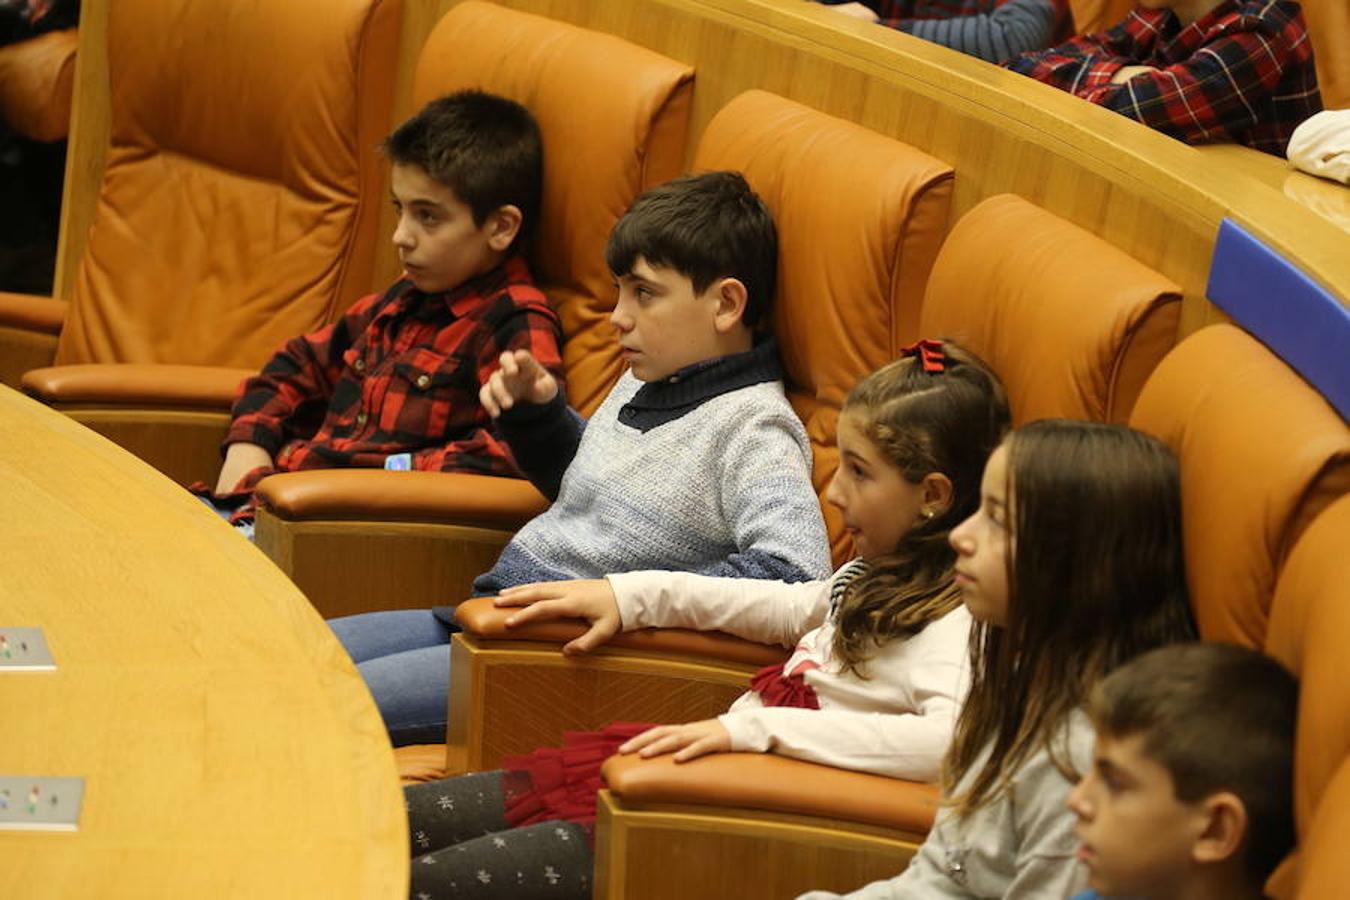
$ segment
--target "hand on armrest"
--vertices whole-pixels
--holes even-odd
[[[613,589],[605,579],[591,579],[527,584],[504,589],[493,603],[497,608],[520,607],[519,611],[510,615],[505,622],[508,629],[525,623],[564,619],[583,619],[591,626],[584,634],[564,644],[563,652],[568,655],[585,653],[608,641],[619,632],[621,625],[619,610]]]

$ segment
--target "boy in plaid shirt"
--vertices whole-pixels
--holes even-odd
[[[1080,35],[1057,47],[1011,60],[1006,67],[1115,111],[1187,143],[1234,142],[1282,156],[1292,132],[1305,119],[1321,109],[1312,52],[1299,4],[1290,0],[1143,0],[1122,23],[1104,33]]]
[[[509,448],[495,435],[477,394],[506,351],[527,350],[557,377],[561,377],[561,327],[520,255],[521,236],[538,213],[542,179],[542,148],[537,124],[524,106],[478,91],[465,91],[435,100],[393,132],[384,146],[392,164],[391,187],[399,221],[393,237],[404,267],[403,277],[385,292],[360,299],[337,323],[288,341],[258,374],[243,383],[224,444],[225,459],[214,493],[203,483],[192,487],[200,495],[212,494],[216,508],[231,510],[230,522],[246,524],[253,516],[253,489],[261,478],[274,473],[336,466],[516,474]]]

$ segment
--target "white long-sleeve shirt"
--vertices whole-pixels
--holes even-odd
[[[616,595],[624,631],[656,626],[724,631],[751,640],[795,648],[784,668],[785,674],[801,673],[818,698],[819,710],[764,706],[754,691],[743,694],[719,720],[729,732],[733,751],[770,752],[847,769],[921,781],[936,781],[968,684],[967,645],[971,616],[960,606],[910,638],[887,641],[863,666],[864,678],[844,669],[831,653],[835,627],[830,615],[831,588],[843,569],[827,580],[792,584],[763,580],[720,578],[672,572],[633,572],[607,576]]]

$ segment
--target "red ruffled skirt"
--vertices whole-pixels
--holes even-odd
[[[604,786],[600,773],[601,766],[625,741],[655,726],[642,723],[614,723],[599,732],[565,732],[563,748],[543,748],[526,755],[508,758],[503,761],[506,808],[506,819],[514,828],[554,820],[565,820],[584,826],[590,834],[595,821],[598,791]]]
[[[655,726],[647,723],[614,723],[598,732],[565,732],[563,748],[543,748],[526,755],[507,758],[503,762],[507,822],[516,827],[557,820],[569,821],[584,827],[588,835],[593,834],[598,792],[604,786],[600,772],[603,762],[615,753],[623,743]],[[804,683],[803,669],[787,675],[780,664],[764,667],[752,680],[751,688],[757,692],[766,706],[786,706],[819,709],[814,689]]]

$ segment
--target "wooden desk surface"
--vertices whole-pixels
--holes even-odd
[[[74,833],[0,831],[0,897],[351,898],[406,897],[409,859],[405,809],[384,727],[360,678],[325,624],[295,587],[258,551],[189,495],[115,445],[6,387],[0,389],[0,626],[43,626],[59,667],[56,672],[0,672],[0,775],[69,775],[87,778],[80,828]]]

